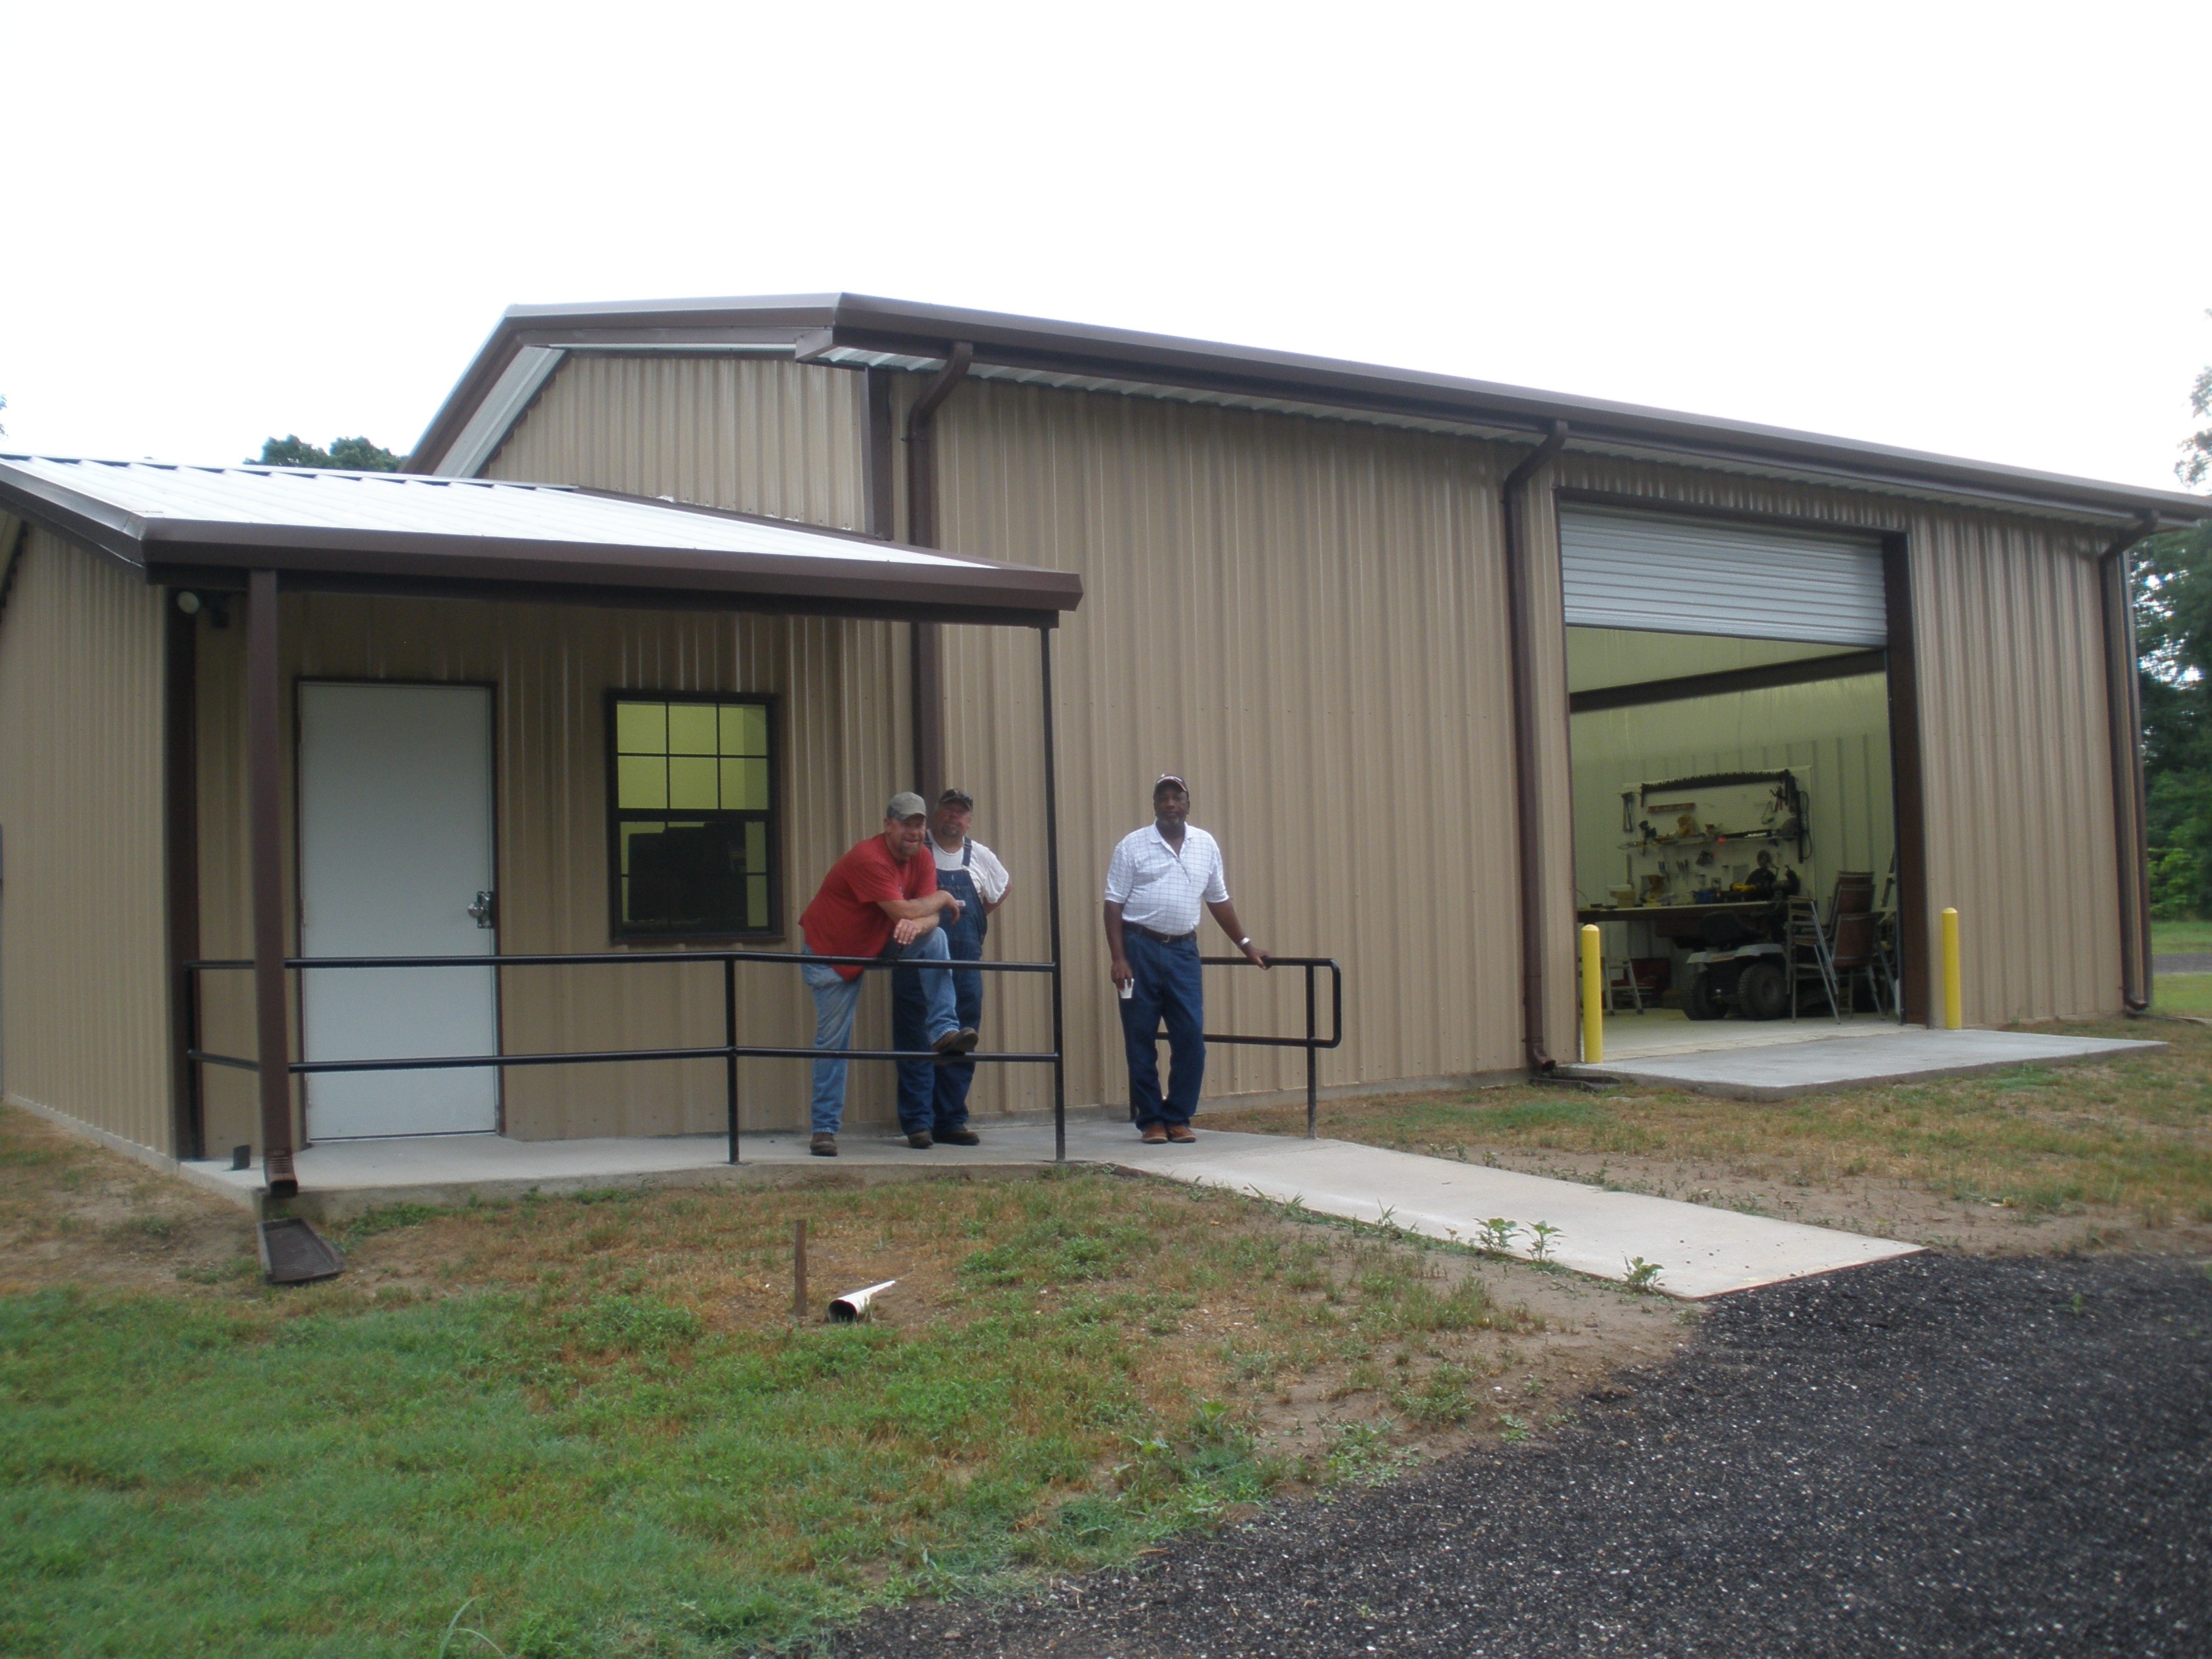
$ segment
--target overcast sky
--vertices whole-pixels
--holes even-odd
[[[2203,162],[2212,5],[1395,6],[35,6],[0,4],[8,230],[0,265],[0,383],[8,450],[221,462],[253,456],[267,434],[363,434],[404,452],[507,303],[837,290],[864,292],[1398,364],[2172,489],[2191,377],[2212,358],[2212,214]]]

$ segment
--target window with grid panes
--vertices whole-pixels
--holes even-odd
[[[770,709],[766,699],[648,697],[623,694],[611,697],[613,929],[617,937],[689,937],[774,933],[777,925],[780,872],[775,868]]]

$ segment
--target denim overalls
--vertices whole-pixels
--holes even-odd
[[[898,1115],[901,1131],[939,1133],[967,1126],[967,1098],[975,1070],[973,1060],[944,1064],[924,1061],[898,1061]],[[957,921],[940,921],[951,957],[955,961],[980,961],[989,922],[969,869],[973,849],[963,845],[961,866],[937,872],[939,885],[964,907]],[[928,1048],[921,971],[900,969],[893,971],[893,1040],[896,1047],[905,1049]],[[958,1024],[965,1029],[979,1027],[984,976],[976,969],[952,969]]]

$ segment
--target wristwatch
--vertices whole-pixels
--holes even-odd
[[[1248,936],[1238,939],[1237,944],[1240,949],[1249,948],[1252,943],[1251,939]]]

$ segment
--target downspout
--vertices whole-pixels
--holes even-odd
[[[939,408],[968,373],[973,360],[972,343],[954,342],[944,366],[908,409],[904,425],[908,474],[908,544],[923,548],[938,546],[936,471],[933,446],[935,416]],[[915,787],[928,801],[944,787],[944,736],[941,623],[919,622],[911,625],[911,698],[913,714]]]
[[[1512,672],[1513,727],[1520,904],[1524,1054],[1529,1068],[1542,1074],[1556,1066],[1545,1045],[1547,1005],[1541,929],[1545,908],[1540,869],[1541,830],[1537,767],[1537,714],[1530,585],[1521,511],[1522,493],[1528,482],[1560,452],[1570,434],[1567,422],[1554,419],[1546,437],[1507,474],[1500,491],[1508,585],[1510,657]]]
[[[2123,969],[2123,1003],[2130,1016],[2150,1008],[2152,972],[2147,785],[2143,751],[2139,659],[2133,609],[2130,550],[2157,529],[2157,515],[2147,513],[2115,538],[2099,558],[2100,601],[2107,661],[2107,702]],[[2124,833],[2131,817],[2134,834]]]

